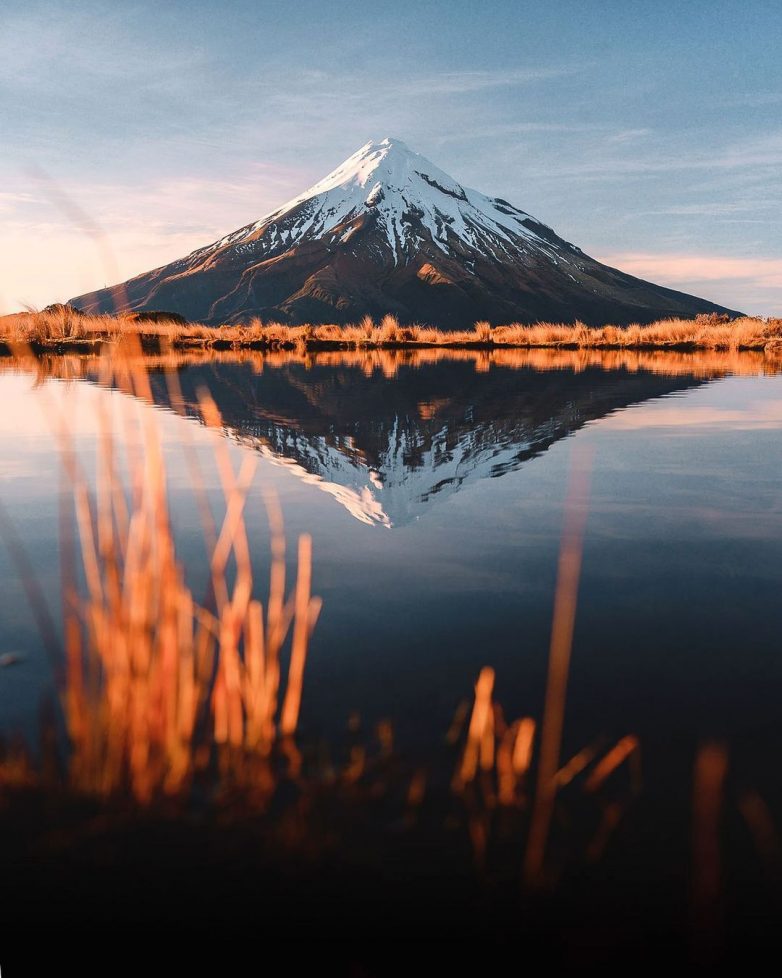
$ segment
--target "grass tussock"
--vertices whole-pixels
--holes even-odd
[[[182,322],[161,312],[152,319],[139,318],[145,314],[109,316],[84,315],[65,305],[38,312],[30,311],[0,318],[0,342],[11,348],[25,343],[35,349],[100,346],[130,336],[138,339],[146,349],[177,348],[246,349],[374,349],[406,347],[617,350],[650,349],[697,349],[715,351],[763,351],[779,355],[782,350],[782,319],[751,317],[730,318],[716,314],[702,315],[692,319],[666,319],[646,325],[588,327],[582,323],[568,324],[540,323],[532,325],[516,324],[494,326],[482,320],[470,331],[447,331],[425,326],[402,326],[394,315],[385,315],[378,324],[366,315],[359,324],[289,325],[252,318],[247,324],[212,326]]]

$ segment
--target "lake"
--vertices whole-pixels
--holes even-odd
[[[282,505],[289,546],[302,531],[313,534],[314,590],[325,602],[309,651],[301,723],[306,735],[337,737],[355,711],[368,720],[391,718],[401,741],[414,751],[441,738],[484,664],[496,668],[496,696],[511,716],[541,714],[566,489],[574,456],[592,470],[565,724],[565,755],[598,736],[641,738],[648,779],[690,769],[695,744],[709,737],[724,739],[748,776],[763,779],[769,759],[782,743],[779,704],[782,687],[782,376],[764,373],[762,358],[624,354],[618,356],[547,351],[512,355],[427,351],[417,356],[377,352],[373,354],[251,355],[175,362],[187,417],[176,414],[161,363],[149,360],[153,407],[102,381],[96,360],[68,357],[32,366],[5,361],[0,376],[0,493],[5,510],[58,619],[60,500],[71,491],[61,473],[63,418],[90,473],[104,417],[122,438],[124,416],[154,414],[160,423],[167,463],[170,499],[180,554],[194,588],[205,587],[207,561],[201,518],[193,492],[192,463],[197,458],[212,508],[219,515],[221,495],[214,459],[214,438],[225,438],[236,466],[248,452],[258,457],[258,473],[246,510],[261,594],[265,594],[268,532],[263,492],[273,491]],[[46,658],[20,576],[6,547],[0,547],[0,654],[13,653],[18,661],[0,670],[0,727],[35,737],[41,705],[53,691],[52,663]],[[207,430],[195,417],[202,389],[208,389],[223,417],[223,435]]]

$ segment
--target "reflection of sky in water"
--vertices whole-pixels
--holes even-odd
[[[275,486],[283,505],[290,540],[305,529],[314,533],[315,589],[326,600],[307,671],[303,719],[315,728],[338,726],[353,707],[399,719],[404,729],[442,731],[459,697],[467,694],[481,664],[497,667],[498,695],[513,714],[540,710],[564,490],[573,437],[594,447],[593,483],[565,733],[575,744],[599,730],[622,733],[631,728],[651,739],[725,731],[736,744],[773,743],[782,673],[779,653],[782,571],[782,378],[730,378],[655,398],[588,421],[570,438],[557,437],[538,454],[492,478],[488,468],[415,509],[415,518],[389,529],[357,520],[335,491],[319,491],[314,473],[296,473],[295,463],[262,456],[258,482]],[[50,382],[35,390],[29,376],[0,376],[0,492],[48,594],[56,593],[59,473],[56,442],[41,405],[66,416],[89,469],[101,405],[115,412],[153,410],[87,384]],[[25,661],[0,671],[0,705],[4,726],[33,722],[47,666],[39,647],[23,592],[4,549],[0,551],[0,651],[18,650]],[[181,441],[195,445],[216,507],[219,498],[208,433],[195,424],[158,410],[164,432],[174,521],[192,582],[204,582],[204,552]],[[248,503],[249,524],[264,581],[266,524],[259,492]],[[555,377],[566,405],[575,376],[563,371]],[[577,409],[583,412],[591,394],[582,377]],[[499,384],[499,370],[481,376],[483,385]],[[522,392],[530,376],[519,370],[515,382]],[[231,443],[234,459],[250,448]],[[415,486],[421,471],[410,471],[410,485]],[[415,383],[426,386],[425,370]]]

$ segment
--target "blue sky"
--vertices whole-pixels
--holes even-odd
[[[653,280],[753,313],[782,315],[782,9],[777,2],[610,2],[399,2],[393,3],[257,2],[23,2],[0,0],[0,312],[62,299],[163,263],[259,217],[314,182],[370,138],[396,135],[468,186],[507,198],[598,258]],[[63,194],[104,230],[112,252],[108,258],[62,202]]]

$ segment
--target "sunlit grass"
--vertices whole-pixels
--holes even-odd
[[[244,325],[207,326],[176,321],[161,313],[156,320],[141,319],[135,314],[112,316],[86,316],[64,305],[40,312],[30,311],[0,318],[0,341],[10,346],[26,342],[40,348],[94,345],[115,342],[124,335],[136,336],[146,346],[185,348],[264,348],[322,349],[327,347],[360,349],[406,347],[563,348],[620,350],[624,349],[683,348],[726,351],[755,350],[779,353],[782,348],[782,319],[743,317],[732,320],[721,314],[700,315],[693,319],[669,319],[645,325],[589,327],[581,323],[570,324],[540,323],[532,325],[512,324],[493,327],[486,321],[478,322],[470,331],[445,331],[425,326],[402,326],[393,315],[385,315],[378,324],[366,315],[358,325],[289,325],[252,319]]]

